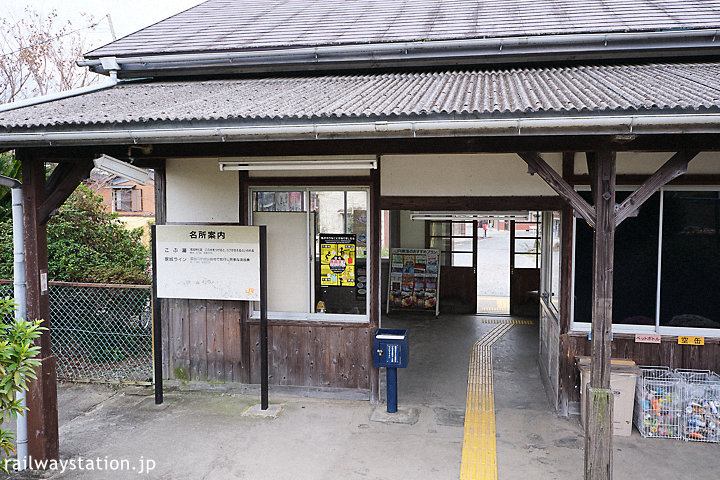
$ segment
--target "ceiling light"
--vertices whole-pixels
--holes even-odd
[[[231,171],[238,170],[243,171],[298,170],[338,170],[361,169],[377,169],[377,159],[348,159],[346,160],[304,160],[300,161],[290,160],[260,160],[238,161],[220,161],[219,166],[221,171]]]

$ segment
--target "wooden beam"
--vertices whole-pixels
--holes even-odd
[[[590,386],[587,391],[589,398],[588,420],[585,435],[585,480],[602,480],[611,478],[612,453],[612,421],[609,413],[611,408],[612,394],[606,395],[600,392],[610,390],[611,341],[612,319],[615,216],[616,159],[614,152],[605,151],[596,153],[593,177],[593,186],[596,197],[596,222],[594,234],[593,289],[591,372]]]
[[[652,195],[669,182],[687,172],[688,164],[700,151],[681,151],[674,155],[635,191],[618,206],[615,217],[616,227],[627,218],[635,213]]]
[[[47,236],[46,227],[39,222],[38,207],[44,200],[46,183],[45,176],[45,163],[40,159],[24,151],[17,151],[17,157],[22,163],[25,236],[27,295],[27,319],[44,319],[43,326],[52,329],[49,305]],[[56,363],[51,351],[50,330],[46,330],[34,343],[41,348],[37,358],[40,362],[36,370],[37,379],[30,382],[27,398],[29,410],[28,417],[28,439],[29,455],[36,461],[59,459],[58,413],[57,406]]]
[[[611,144],[614,151],[676,151],[695,148],[705,151],[720,151],[720,136],[713,134],[666,134],[662,135],[639,135],[630,141],[613,143],[615,136],[601,135],[582,135],[518,137],[479,136],[436,138],[389,138],[346,140],[339,139],[325,140],[223,142],[154,144],[152,153],[133,152],[136,165],[152,167],[150,163],[140,163],[143,159],[164,158],[308,155],[377,154],[486,153],[515,153],[519,151],[533,151],[552,152],[575,151],[580,152],[601,150]],[[94,158],[103,153],[120,158],[127,158],[129,144],[119,145],[57,146],[24,148],[33,150],[47,161],[59,162],[64,161],[72,162],[79,158]]]
[[[434,211],[488,211],[511,210],[542,210],[547,211],[560,209],[564,203],[560,197],[554,196],[504,196],[482,197],[458,196],[382,196],[379,201],[381,210],[411,210]]]
[[[596,152],[586,152],[586,158],[587,168],[589,173],[591,192],[591,197],[593,202],[593,206],[597,204],[595,185],[593,181],[591,180],[595,178],[596,170]]]
[[[48,180],[45,191],[46,197],[38,209],[38,219],[39,225],[45,225],[55,211],[62,205],[78,186],[81,182],[88,178],[93,167],[93,162],[90,160],[86,160],[78,163],[62,163],[57,166]]]
[[[667,185],[682,186],[680,185],[699,186],[717,186],[720,182],[720,174],[690,174],[686,173],[681,176],[674,179],[667,183]],[[634,186],[640,185],[648,179],[648,175],[636,174],[625,174],[621,175],[617,174],[616,182],[619,187],[621,185]],[[569,179],[569,183],[573,185],[590,185],[590,175],[584,174],[582,175],[576,175]]]
[[[572,186],[573,186],[572,180],[575,176],[574,168],[575,164],[575,152],[562,152],[562,178]]]
[[[607,452],[604,437],[612,438],[613,420],[613,392],[609,389],[603,389],[591,388],[589,384],[584,392],[586,413],[586,419],[585,480],[593,480],[608,479],[612,478],[612,455],[606,457]],[[591,432],[595,437],[593,442],[587,443],[587,432]]]
[[[535,152],[519,152],[518,154],[528,165],[537,174],[567,202],[571,205],[576,212],[589,224],[593,227],[595,226],[595,211],[572,187],[569,183],[564,180],[553,168],[549,166],[539,154]]]

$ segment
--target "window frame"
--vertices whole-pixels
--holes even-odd
[[[475,267],[476,262],[475,258],[477,254],[473,245],[476,240],[474,238],[478,231],[477,220],[430,220],[425,222],[426,228],[426,237],[425,242],[426,248],[437,249],[440,256],[440,265],[456,268],[468,268]],[[453,250],[454,239],[469,239],[471,243],[471,248],[469,251]],[[450,233],[447,235],[432,235],[432,224],[440,224],[450,224]],[[453,224],[469,224],[472,231],[470,234],[460,235],[453,234]],[[455,254],[470,255],[473,259],[470,266],[464,265],[461,266],[455,265]],[[436,246],[432,246],[432,240],[438,238],[442,239],[446,238],[450,240],[450,250],[444,250]],[[442,259],[444,254],[450,254],[450,265],[443,265]]]
[[[701,336],[711,338],[720,337],[720,328],[703,328],[664,326],[660,325],[661,282],[662,268],[662,240],[664,216],[664,192],[683,191],[693,192],[697,191],[720,192],[720,185],[706,185],[698,186],[684,185],[682,186],[667,186],[659,188],[660,198],[658,225],[658,248],[656,254],[657,273],[656,288],[655,325],[612,324],[612,333],[643,334],[658,334],[664,336]],[[591,322],[579,322],[575,320],[575,295],[577,236],[577,223],[580,219],[576,217],[572,223],[573,244],[572,255],[572,273],[570,285],[570,331],[590,332],[591,328]],[[618,186],[615,191],[630,191],[637,190],[637,186],[624,186]],[[576,191],[590,191],[590,186],[577,186]]]
[[[542,283],[541,288],[543,297],[547,306],[557,318],[560,313],[560,299],[562,294],[560,281],[562,250],[562,225],[560,221],[560,211],[543,211],[540,215],[542,225],[541,238],[540,258],[541,278]],[[558,254],[558,267],[557,272],[555,269],[553,244],[556,238],[560,240]],[[558,276],[558,292],[554,292],[553,281],[554,274]],[[558,224],[557,230],[558,234],[555,238],[555,225],[556,219]]]
[[[248,225],[253,225],[253,193],[258,192],[303,192],[303,211],[283,212],[278,213],[304,213],[306,217],[306,228],[305,233],[308,264],[307,293],[306,312],[267,311],[268,320],[282,320],[304,322],[323,322],[357,324],[370,324],[370,300],[372,295],[370,282],[366,283],[365,314],[335,313],[315,313],[313,304],[315,284],[314,271],[317,252],[315,250],[315,238],[310,238],[312,216],[311,199],[311,192],[346,192],[355,191],[364,192],[366,201],[368,218],[366,236],[367,240],[366,266],[369,278],[370,259],[374,253],[375,246],[371,244],[370,198],[370,186],[316,186],[310,185],[284,186],[274,186],[270,184],[248,186],[247,211]],[[259,302],[250,302],[250,319],[260,319]],[[345,210],[347,210],[347,202],[345,202]]]

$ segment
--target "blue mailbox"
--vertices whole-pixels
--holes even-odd
[[[407,368],[408,351],[407,330],[399,329],[378,329],[374,335],[373,350],[374,366],[378,367],[397,368]]]
[[[408,339],[407,330],[401,329],[378,329],[374,335],[373,346],[373,363],[375,367],[385,367],[387,375],[387,413],[397,413],[397,368],[406,368],[408,361]]]

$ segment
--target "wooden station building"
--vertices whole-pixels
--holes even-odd
[[[472,213],[478,216],[540,211],[542,258],[518,291],[539,290],[539,362],[549,396],[561,416],[578,410],[579,380],[573,357],[589,354],[630,358],[638,363],[720,370],[720,159],[720,41],[720,0],[648,0],[567,2],[388,0],[321,2],[258,0],[211,0],[86,54],[81,64],[110,78],[104,85],[0,108],[0,150],[14,149],[23,162],[30,316],[49,318],[47,293],[40,290],[40,277],[47,272],[45,222],[90,171],[94,157],[104,154],[155,170],[157,224],[268,225],[269,249],[270,383],[377,400],[379,381],[369,348],[385,307],[380,297],[387,284],[383,246],[429,248],[427,237],[409,217],[410,212]],[[260,383],[258,306],[243,301],[163,300],[163,377],[195,381]],[[319,240],[323,234],[354,234],[357,284],[337,291],[322,282]],[[48,335],[43,337],[42,381],[33,386],[34,412],[53,411],[54,373]],[[458,292],[466,282],[474,299],[474,271],[455,267],[447,254],[441,280]],[[704,336],[704,346],[678,345],[678,336]],[[661,335],[661,343],[636,343],[637,333]],[[36,459],[58,447],[48,443],[30,448]],[[31,420],[31,428],[52,429],[52,418]],[[59,164],[49,179],[43,177],[47,162]],[[598,372],[597,388],[609,372]]]

